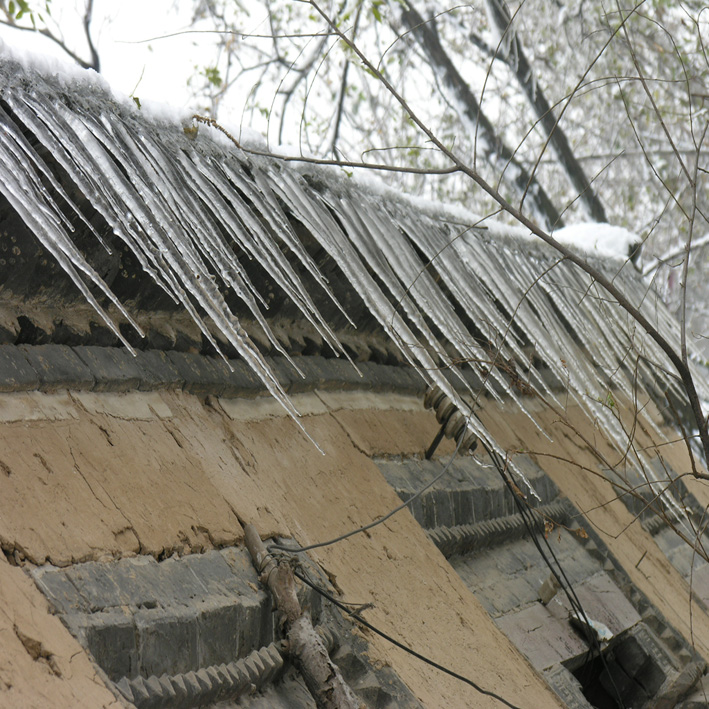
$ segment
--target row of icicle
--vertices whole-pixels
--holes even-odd
[[[95,283],[137,330],[138,325],[72,242],[71,213],[101,239],[20,129],[23,125],[51,155],[158,284],[190,313],[208,340],[219,349],[205,321],[210,319],[293,417],[298,412],[220,294],[220,286],[232,288],[281,354],[287,356],[264,317],[266,305],[223,235],[228,235],[249,258],[257,259],[333,350],[345,352],[286,256],[284,246],[310,275],[323,295],[335,300],[328,284],[292,228],[292,217],[301,223],[330,256],[394,342],[426,381],[436,383],[467,412],[481,399],[479,390],[459,396],[444,374],[453,361],[474,369],[492,397],[511,399],[526,412],[521,389],[490,362],[496,357],[523,374],[525,384],[561,410],[571,402],[579,404],[622,452],[629,440],[607,399],[610,383],[632,402],[637,380],[661,392],[678,386],[665,372],[667,359],[619,306],[607,300],[583,272],[550,252],[505,238],[500,242],[452,218],[435,217],[389,195],[376,194],[330,172],[318,175],[327,188],[315,191],[299,172],[272,159],[248,157],[235,148],[230,150],[201,134],[190,142],[176,125],[149,123],[133,108],[117,104],[101,88],[77,84],[70,104],[52,82],[17,67],[1,94],[12,113],[0,109],[0,162],[5,176],[0,189],[16,211],[127,347],[119,329],[91,293],[86,283]],[[671,342],[679,342],[676,322],[627,265],[614,279]],[[497,445],[474,415],[468,426],[492,448]],[[459,313],[465,313],[479,330],[474,338]],[[558,383],[566,390],[562,401],[558,396]]]

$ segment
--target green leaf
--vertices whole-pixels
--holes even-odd
[[[377,22],[382,22],[382,17],[381,13],[379,9],[382,4],[383,4],[383,0],[373,0],[371,10],[372,14]]]
[[[142,108],[140,99],[136,96],[132,96],[132,98],[139,110],[140,109]]]
[[[217,88],[221,88],[223,81],[218,67],[206,67],[203,71],[204,75],[209,83]]]

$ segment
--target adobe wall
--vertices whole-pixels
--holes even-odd
[[[67,566],[78,562],[148,555],[161,559],[240,544],[243,522],[254,523],[263,536],[294,536],[302,545],[328,539],[368,522],[398,505],[399,499],[371,457],[422,456],[439,429],[434,415],[422,408],[422,385],[410,369],[367,365],[362,380],[344,363],[312,358],[301,360],[307,379],[291,378],[274,363],[322,454],[243,366],[228,374],[218,360],[184,354],[145,352],[135,359],[118,349],[52,347],[0,347],[0,368],[7,393],[0,394],[0,578],[0,630],[9,640],[0,652],[0,706],[45,706],[48,693],[67,708],[84,696],[110,707],[114,700],[83,651],[49,612],[44,597],[14,564]],[[368,533],[311,553],[350,600],[375,603],[366,618],[404,642],[523,707],[554,706],[559,702],[504,636],[408,511]],[[502,448],[529,453],[590,522],[635,585],[704,657],[709,655],[709,617],[696,603],[690,615],[689,586],[649,534],[600,475],[592,447],[610,458],[612,449],[584,419],[567,410],[570,427],[529,399],[525,402],[550,440],[523,413],[487,400],[479,414]],[[480,695],[367,633],[373,661],[391,666],[425,706],[488,706]],[[686,449],[678,445],[661,448],[676,471],[687,470]],[[650,430],[638,427],[636,446],[654,445]],[[708,496],[705,482],[689,485],[703,505]],[[436,453],[442,457],[453,450],[445,440]]]
[[[105,709],[116,709],[127,705],[117,699],[104,683],[87,655],[58,619],[50,613],[47,601],[27,574],[19,568],[10,566],[4,556],[0,554],[0,706],[9,709],[88,706]]]
[[[432,413],[424,411],[419,398],[360,392],[295,396],[307,432],[323,450],[324,456],[270,400],[243,401],[162,390],[147,392],[17,392],[0,395],[0,542],[11,563],[65,565],[77,561],[145,554],[160,556],[196,552],[241,541],[240,520],[254,523],[263,535],[288,534],[305,544],[336,536],[391,509],[400,502],[369,456],[375,454],[422,454],[439,429]],[[557,699],[501,632],[406,510],[370,533],[313,553],[350,600],[375,603],[366,616],[376,625],[429,656],[522,706],[557,706]],[[21,632],[36,639],[58,666],[72,666],[58,678],[63,690],[49,690],[47,676],[54,671],[40,656],[29,663],[27,649],[13,641],[0,656],[0,682],[15,687],[0,695],[11,706],[46,706],[47,690],[57,698],[53,706],[73,707],[90,690],[96,693],[96,706],[109,705],[113,698],[98,683],[91,665],[67,632],[47,612],[45,601],[20,571],[2,560],[1,593],[8,599],[3,618],[5,634],[12,633],[13,621],[30,602],[32,611]],[[426,707],[499,706],[461,683],[426,666],[374,636],[367,634],[374,663],[390,664]],[[24,584],[26,596],[12,591],[18,583]]]
[[[709,655],[709,615],[700,605],[690,603],[690,588],[648,532],[618,496],[618,491],[608,481],[592,448],[596,449],[611,462],[618,463],[618,455],[596,429],[589,429],[588,420],[572,410],[567,411],[567,423],[563,423],[558,415],[541,405],[527,401],[528,406],[540,427],[551,438],[546,438],[527,416],[509,406],[499,406],[490,402],[484,407],[481,418],[500,446],[511,452],[524,450],[539,464],[580,511],[620,563],[632,581],[703,656]],[[656,448],[677,473],[690,471],[684,440],[670,446],[639,425],[634,436],[634,444],[639,450],[649,445]],[[693,481],[689,486],[703,504],[709,501],[709,487],[706,481]],[[669,440],[674,440],[676,435],[668,431]],[[662,419],[655,413],[657,423]],[[578,522],[584,527],[584,519]]]

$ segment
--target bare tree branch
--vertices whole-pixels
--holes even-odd
[[[69,57],[81,67],[85,69],[92,69],[98,73],[100,69],[100,59],[90,33],[93,9],[93,0],[88,0],[83,19],[83,26],[91,57],[91,60],[85,60],[67,44],[63,37],[54,33],[46,26],[41,28],[34,25],[34,21],[31,26],[19,24],[6,7],[3,1],[0,7],[8,19],[0,20],[0,24],[21,31],[41,35],[55,44]]]
[[[661,349],[675,368],[685,390],[695,423],[698,428],[705,459],[709,460],[709,434],[702,410],[700,398],[690,369],[675,349],[649,320],[609,278],[585,259],[558,242],[525,214],[511,204],[472,167],[443,144],[428,126],[423,122],[389,81],[373,64],[355,43],[342,33],[316,0],[302,0],[308,2],[359,58],[367,68],[396,100],[411,119],[436,147],[455,165],[506,211],[511,216],[601,285],[609,294],[635,321]],[[614,34],[619,32],[637,8],[641,6],[641,2],[624,16]],[[700,472],[699,476],[709,478],[706,474]]]
[[[87,0],[87,3],[83,21],[84,30],[91,57],[91,67],[98,73],[100,73],[100,58],[92,38],[91,31],[91,26],[93,11],[94,0]]]

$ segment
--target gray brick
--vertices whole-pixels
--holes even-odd
[[[88,367],[95,381],[94,391],[103,391],[120,392],[137,390],[141,381],[141,373],[131,354],[126,349],[113,347],[78,346],[73,348],[77,355]]]
[[[400,462],[385,460],[377,460],[376,463],[379,469],[389,484],[397,490],[409,485],[409,481],[406,469]]]
[[[494,559],[496,567],[505,577],[509,577],[522,571],[526,570],[526,565],[513,550],[509,544],[495,548]]]
[[[150,698],[150,693],[145,681],[142,677],[137,677],[131,681],[131,687],[134,698],[134,703],[142,708]]]
[[[158,563],[153,557],[145,555],[112,563],[109,570],[112,579],[119,589],[120,597],[124,605],[154,607],[157,603],[157,597],[163,595],[155,582],[158,571]]]
[[[294,380],[301,380],[301,377],[291,363],[284,356],[273,356],[265,359],[273,371],[282,387],[287,391],[289,391]],[[293,357],[292,360],[297,365],[303,358]]]
[[[566,619],[558,619],[551,615],[547,608],[539,604],[533,604],[523,609],[507,614],[495,621],[497,625],[520,650],[524,653],[536,670],[543,670],[582,654],[587,651],[587,645],[573,630]]]
[[[364,362],[357,365],[363,374],[366,382],[365,386],[376,391],[397,393],[423,397],[427,387],[426,381],[411,367],[405,366],[393,366],[368,362]]]
[[[0,345],[0,392],[9,392],[35,390],[39,388],[39,377],[20,349],[12,345]]]
[[[241,622],[244,614],[242,608],[236,603],[208,601],[199,605],[199,611],[197,619],[198,637],[198,653],[200,666],[207,666],[219,664],[237,657],[238,646],[237,628]]]
[[[216,692],[212,679],[205,668],[201,668],[194,673],[201,687],[201,700],[204,702],[211,700],[217,693],[219,688],[217,685]]]
[[[213,672],[215,673],[221,687],[220,698],[225,697],[231,694],[235,685],[233,677],[228,671],[225,663],[223,663],[218,666],[213,668]]]
[[[175,699],[174,703],[176,707],[190,706],[191,702],[189,702],[190,694],[184,680],[184,675],[176,675],[170,678],[170,682],[175,693]]]
[[[476,491],[476,494],[480,501],[475,512],[480,514],[480,519],[492,519],[505,516],[505,504],[504,495],[506,491],[502,486],[501,480],[499,485],[487,485],[483,488]]]
[[[270,682],[281,670],[284,664],[283,659],[275,644],[271,644],[260,652],[268,671],[264,678],[264,682]]]
[[[184,385],[184,379],[180,374],[177,368],[170,360],[165,352],[157,350],[149,350],[145,351],[138,351],[134,362],[140,371],[141,381],[138,388],[145,391],[171,389],[182,389]]]
[[[243,666],[243,661],[233,662],[226,665],[226,669],[232,680],[233,684],[233,696],[237,696],[242,693],[245,688],[250,684],[250,680],[248,674]]]
[[[170,706],[174,706],[174,704],[177,699],[177,693],[172,683],[167,675],[163,675],[157,679],[162,689],[162,695],[165,701],[169,703]]]
[[[157,677],[151,676],[145,680],[145,686],[148,692],[149,696],[148,700],[141,704],[141,709],[158,709],[164,706],[163,689]]]
[[[239,601],[240,620],[236,629],[237,645],[237,657],[243,657],[272,641],[274,636],[274,616],[269,596],[260,603],[254,598],[242,598]]]
[[[562,698],[564,705],[570,709],[588,709],[590,706],[583,695],[581,685],[571,673],[562,664],[557,664],[541,673],[557,694]]]
[[[242,548],[231,547],[223,549],[218,552],[226,562],[235,578],[239,584],[238,589],[239,595],[248,596],[254,596],[260,599],[265,598],[267,594],[262,590],[254,590],[254,586],[258,587],[259,582],[257,573],[253,566],[250,556],[247,550]]]
[[[67,577],[75,587],[81,589],[81,594],[86,600],[90,612],[100,611],[109,608],[114,608],[126,604],[126,599],[122,596],[120,587],[116,582],[110,566],[96,561],[71,566],[65,572]]]
[[[243,656],[273,641],[274,623],[270,596],[253,585],[258,583],[247,550],[231,548],[157,562],[152,557],[144,556],[107,563],[91,562],[75,565],[67,569],[38,569],[33,574],[39,586],[62,613],[64,621],[91,651],[112,679],[186,672],[195,667],[217,665]]]
[[[91,606],[97,609],[109,608],[116,606],[156,607],[158,595],[162,596],[162,590],[158,587],[160,566],[153,557],[145,555],[129,559],[105,563],[91,562],[70,567],[65,572],[83,592]]]
[[[449,528],[437,528],[429,532],[429,537],[440,551],[447,557],[455,553],[456,547],[455,542],[456,538]]]
[[[189,605],[196,599],[204,598],[207,594],[207,589],[197,576],[190,572],[183,559],[171,558],[159,563],[151,573],[149,580],[151,587],[160,588],[160,596],[162,604],[167,607],[180,605],[185,606]]]
[[[80,359],[73,349],[65,345],[41,345],[35,346],[23,345],[18,348],[23,352],[28,361],[37,373],[39,381],[39,388],[44,391],[54,391],[58,389],[72,389],[76,390],[93,389],[95,381],[88,366]]]
[[[32,570],[31,574],[39,588],[43,592],[57,612],[64,614],[78,612],[88,612],[89,604],[66,575],[66,571],[62,569],[46,568],[38,568]]]
[[[230,398],[252,398],[263,395],[267,391],[265,385],[246,362],[239,360],[228,360],[232,371],[230,371],[225,362],[219,363],[222,372],[223,380],[223,387],[222,396]],[[273,360],[265,358],[267,363],[277,373],[278,367],[275,366]],[[278,376],[279,380],[283,377]],[[287,385],[287,377],[285,380]]]
[[[421,496],[409,504],[408,508],[415,519],[420,525],[426,529],[431,528],[431,526],[427,525],[427,515]],[[411,491],[398,492],[398,493],[403,502],[407,500],[411,497]]]
[[[184,391],[200,396],[212,395],[221,396],[225,389],[225,374],[228,370],[223,362],[212,358],[191,353],[171,352],[166,353],[169,360],[179,372],[180,378],[184,380]]]
[[[357,388],[361,379],[350,363],[345,361],[329,359],[318,356],[302,357],[294,360],[304,377],[290,367],[291,382],[288,393],[293,394],[312,391],[316,389],[325,390],[333,390],[337,376],[341,377],[339,390],[347,390]]]
[[[430,493],[435,502],[436,526],[453,526],[455,523],[453,511],[453,506],[450,494],[448,490],[435,489]]]
[[[121,693],[129,702],[133,702],[134,698],[132,686],[127,677],[125,677],[116,683],[116,686]]]
[[[211,683],[213,690],[210,694],[210,699],[214,701],[221,697],[224,694],[231,683],[227,684],[224,682],[222,677],[216,667],[210,666],[205,669],[205,671]]]
[[[244,666],[246,669],[252,682],[258,686],[261,675],[265,673],[266,667],[262,659],[257,652],[256,652],[249,655],[244,661]]]
[[[196,577],[209,594],[220,595],[230,597],[239,592],[241,585],[235,576],[230,566],[221,554],[217,551],[209,551],[202,554],[194,554],[183,557],[180,561],[185,573]]]
[[[615,657],[617,661],[626,673],[631,677],[638,675],[643,666],[647,661],[649,656],[643,649],[635,637],[631,635],[624,642],[618,643],[615,649]]]
[[[518,608],[522,605],[522,601],[517,592],[516,586],[512,583],[510,579],[503,578],[491,584],[488,588],[488,595],[491,603],[496,611],[496,615],[506,614]]]
[[[138,610],[134,616],[137,631],[141,674],[148,675],[177,674],[198,666],[197,631],[196,612],[188,608],[179,614],[160,609]]]
[[[112,681],[116,681],[122,677],[133,677],[137,675],[139,670],[139,660],[136,630],[132,617],[126,615],[120,611],[115,611],[108,613],[95,614],[90,617],[91,624],[86,628],[86,636],[88,648],[96,661]]]
[[[431,529],[436,527],[436,515],[435,502],[432,496],[426,494],[416,499],[421,505],[422,516],[420,520],[417,516],[417,519],[425,529]],[[415,502],[413,507],[416,507]]]
[[[183,676],[183,682],[190,700],[190,705],[194,704],[202,691],[202,687],[194,671],[190,671]]]

